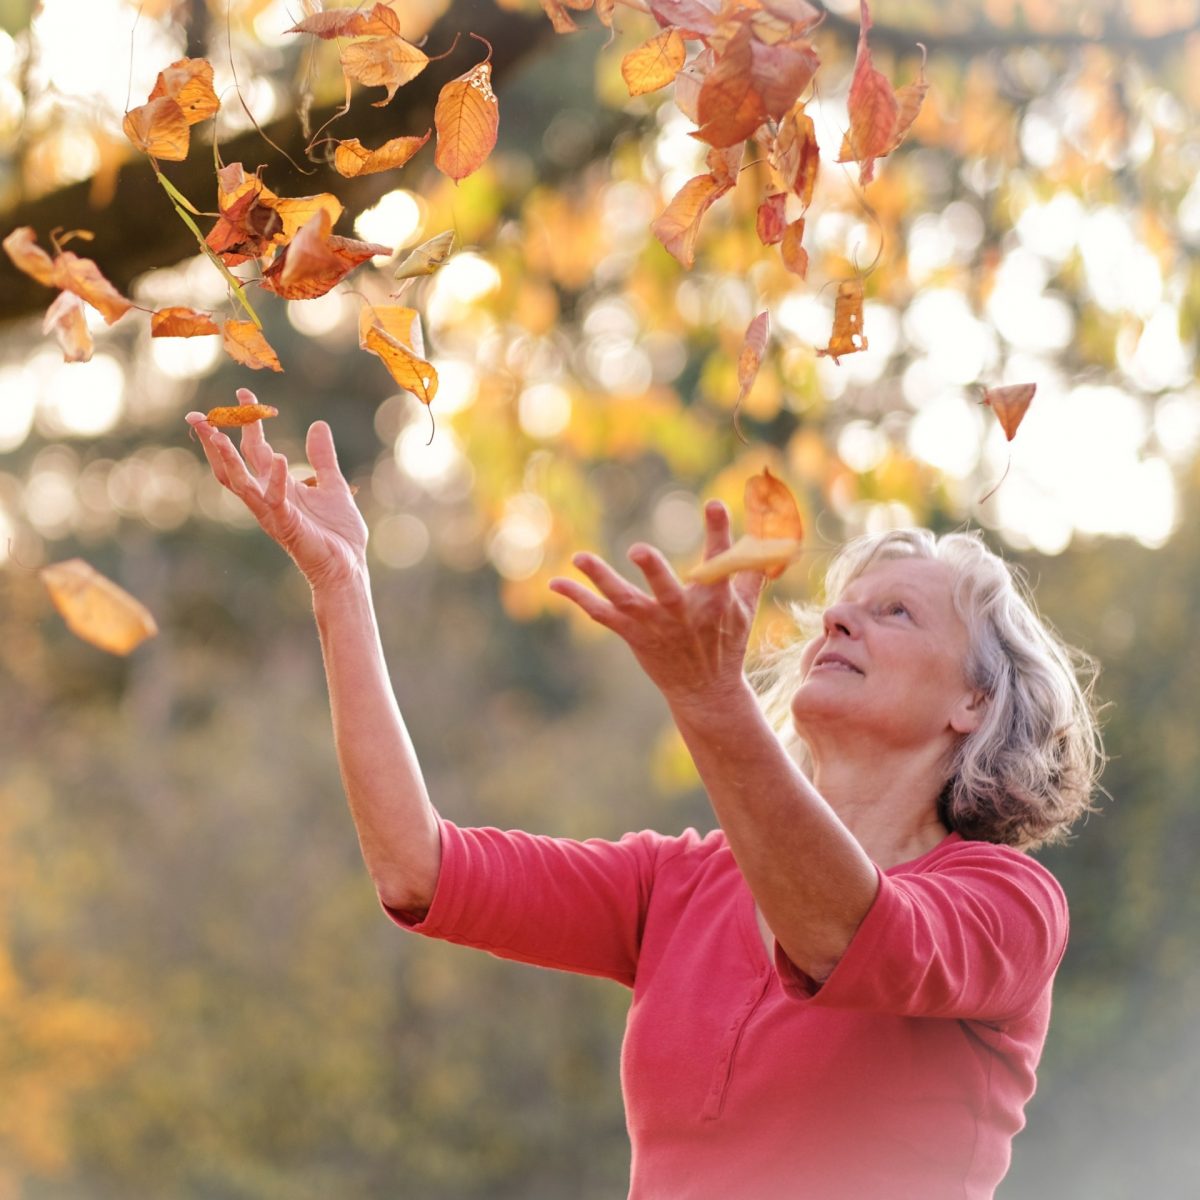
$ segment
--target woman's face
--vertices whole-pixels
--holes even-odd
[[[920,748],[942,739],[948,744],[975,728],[982,713],[978,696],[965,680],[968,633],[953,604],[953,575],[949,566],[929,558],[880,559],[852,581],[824,614],[823,633],[808,644],[802,660],[803,680],[792,700],[792,713],[798,731],[814,748],[829,737],[853,736],[862,745]]]

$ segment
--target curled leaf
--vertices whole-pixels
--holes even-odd
[[[1036,383],[1028,383],[984,389],[983,402],[991,407],[1003,430],[1008,441],[1012,441],[1036,391]]]
[[[476,171],[488,157],[495,145],[498,133],[498,104],[491,86],[491,63],[485,60],[457,79],[443,86],[439,94],[434,116],[437,138],[435,164],[440,171],[457,182]]]
[[[360,8],[340,8],[312,14],[285,31],[291,33],[308,33],[326,40],[344,37],[375,36],[400,36],[401,26],[397,14],[384,3],[376,3],[370,13],[363,13]]]
[[[122,295],[102,273],[93,260],[80,257],[69,251],[61,251],[54,262],[54,283],[62,289],[73,292],[101,313],[106,323],[112,325],[132,307],[132,302]]]
[[[556,33],[564,34],[576,31],[578,27],[567,11],[568,7],[577,11],[585,11],[593,6],[593,0],[540,0],[541,6],[551,22],[552,26]]]
[[[48,308],[43,319],[43,333],[54,333],[62,349],[65,362],[85,362],[91,359],[94,345],[80,298],[71,292],[63,291]]]
[[[764,311],[754,317],[747,328],[739,355],[737,369],[739,388],[735,409],[739,409],[749,393],[757,377],[769,335],[769,313]]]
[[[799,542],[803,535],[803,524],[795,498],[787,486],[765,467],[762,472],[753,476],[747,481],[744,491],[744,503],[746,511],[747,532],[752,536],[763,539],[789,538]]]
[[[813,122],[801,105],[796,105],[780,122],[771,151],[771,161],[790,191],[799,197],[805,210],[810,206],[820,163],[819,151]]]
[[[348,178],[377,173],[403,166],[426,144],[432,133],[432,128],[423,137],[403,136],[391,139],[375,150],[365,147],[357,138],[338,141],[335,148],[333,163],[335,170],[344,177]]]
[[[226,320],[222,326],[223,348],[234,360],[251,369],[269,369],[276,372],[284,371],[277,356],[266,340],[261,330],[251,321]]]
[[[752,75],[751,31],[748,26],[742,26],[730,41],[701,86],[697,106],[697,114],[700,127],[693,135],[713,147],[728,147],[749,137],[763,124],[768,115],[763,98],[755,86]]]
[[[429,406],[435,398],[438,386],[438,374],[430,363],[419,358],[406,346],[380,326],[373,323],[363,338],[363,348],[380,357],[395,381],[424,404]]]
[[[155,86],[148,97],[151,103],[164,96],[176,102],[189,126],[214,116],[218,110],[220,102],[213,87],[214,69],[206,59],[185,58],[175,62],[159,73]]]
[[[77,636],[102,650],[119,655],[126,655],[144,641],[159,632],[151,612],[138,600],[83,560],[76,558],[49,565],[41,570],[40,575],[56,608],[62,616],[68,628]]]
[[[215,407],[209,410],[206,415],[206,421],[214,426],[235,427],[244,426],[260,420],[278,416],[278,409],[270,405],[254,403]]]
[[[667,28],[625,55],[621,63],[621,72],[631,97],[656,91],[671,82],[683,66],[686,58],[686,48],[682,34],[677,28]]]
[[[691,178],[672,199],[665,210],[651,225],[651,231],[667,250],[687,269],[694,264],[695,247],[701,220],[713,203],[732,188],[730,183],[720,181],[712,173]]]
[[[777,244],[782,238],[787,224],[785,214],[787,194],[781,192],[768,195],[758,207],[756,221],[756,229],[760,242],[765,246]]]
[[[895,143],[899,104],[890,83],[873,65],[866,37],[872,23],[866,0],[860,0],[861,20],[855,67],[847,102],[850,128],[844,141],[839,161],[857,161],[860,165],[860,184],[865,186],[873,177],[875,158],[887,154]]]
[[[400,280],[433,274],[448,261],[453,249],[455,234],[453,230],[448,230],[420,244],[404,257],[394,272],[394,278]]]
[[[417,77],[428,66],[429,58],[420,49],[398,36],[388,36],[353,43],[343,48],[341,55],[341,65],[346,78],[368,86],[382,86],[388,91],[384,99],[373,103],[373,107],[383,107],[391,101],[397,90]]]
[[[327,210],[320,208],[264,272],[261,281],[263,287],[286,299],[311,299],[326,294],[352,270],[375,255],[391,255],[390,247],[331,235],[331,222]]]
[[[217,334],[222,332],[210,314],[185,306],[169,306],[154,312],[151,317],[151,337],[190,337]]]
[[[800,218],[785,227],[780,242],[781,260],[788,271],[802,278],[806,278],[809,262],[809,255],[802,242],[806,222],[804,218]]]
[[[424,358],[424,348],[418,313],[415,309],[398,305],[366,305],[359,313],[359,346],[367,350],[367,334],[373,326],[383,330],[403,346],[412,350],[417,357]]]
[[[857,278],[840,282],[836,296],[833,328],[828,346],[817,350],[817,356],[830,356],[837,362],[840,356],[868,349],[868,342],[863,329],[863,285],[861,279]]]
[[[31,226],[23,226],[15,229],[4,238],[2,246],[15,266],[24,273],[46,286],[55,286],[54,262],[46,252],[36,244],[36,234]]]

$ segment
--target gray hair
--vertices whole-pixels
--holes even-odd
[[[988,698],[983,721],[956,746],[938,806],[942,823],[965,838],[1006,844],[1025,849],[1064,840],[1075,821],[1094,808],[1092,796],[1104,758],[1092,693],[1097,667],[1092,659],[1064,642],[1037,613],[1025,576],[993,553],[974,531],[937,536],[926,530],[898,530],[861,536],[846,544],[830,563],[825,579],[825,601],[835,603],[847,586],[877,560],[911,557],[936,560],[949,566],[954,576],[953,602],[969,633],[964,671],[968,684]],[[800,662],[806,642],[822,631],[822,607],[810,604],[792,609],[802,638],[766,656],[754,675],[764,710],[781,735],[791,728],[790,703],[801,681]]]

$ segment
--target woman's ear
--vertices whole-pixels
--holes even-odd
[[[981,723],[985,714],[987,705],[987,696],[983,691],[971,690],[963,693],[950,715],[950,727],[958,734],[967,735],[976,731]]]

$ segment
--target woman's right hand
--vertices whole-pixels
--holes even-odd
[[[312,487],[290,476],[285,455],[274,452],[265,438],[261,420],[242,427],[241,454],[227,435],[208,423],[203,413],[189,412],[185,418],[199,437],[215,478],[243,501],[265,532],[286,549],[313,588],[346,583],[365,572],[367,528],[338,465],[331,429],[324,421],[315,422],[307,432],[306,451],[317,480]],[[256,404],[256,397],[247,389],[238,389],[239,404]]]

